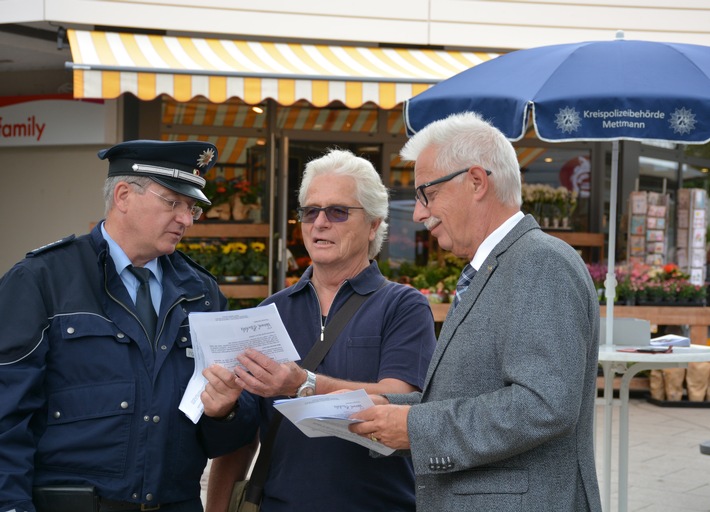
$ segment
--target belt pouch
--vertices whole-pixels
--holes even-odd
[[[33,488],[33,504],[38,512],[98,512],[98,499],[94,486],[42,486]]]

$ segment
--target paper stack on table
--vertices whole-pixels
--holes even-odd
[[[650,339],[651,346],[662,347],[667,347],[671,346],[676,347],[689,347],[691,343],[688,337],[670,334]]]

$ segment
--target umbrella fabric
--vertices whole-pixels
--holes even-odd
[[[523,138],[530,116],[540,139],[553,142],[604,140],[644,140],[655,139],[681,143],[706,143],[710,138],[710,46],[616,39],[611,41],[584,42],[540,47],[509,53],[465,71],[408,100],[405,104],[405,121],[410,135],[432,122],[462,111],[476,111],[497,127],[512,141]]]

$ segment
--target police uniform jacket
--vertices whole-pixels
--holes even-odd
[[[247,440],[240,439],[236,422],[221,421],[203,416],[196,426],[177,408],[194,369],[187,314],[225,309],[226,301],[213,277],[179,252],[159,258],[163,271],[163,293],[155,342],[150,343],[138,319],[135,307],[113,264],[98,224],[89,235],[68,238],[29,254],[0,280],[0,385],[0,510],[34,510],[31,501],[32,486],[56,484],[94,485],[99,495],[112,500],[158,503],[176,502],[200,497],[199,481],[208,458],[229,452]]]

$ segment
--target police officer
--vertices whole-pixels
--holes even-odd
[[[210,204],[203,192],[205,172],[215,164],[217,149],[207,142],[128,141],[99,152],[99,159],[109,159],[109,170],[104,189],[107,216],[87,235],[69,237],[32,251],[0,280],[0,511],[101,511],[158,510],[172,512],[202,511],[199,482],[207,459],[230,451],[244,443],[234,420],[239,389],[230,370],[212,366],[203,372],[208,381],[202,397],[205,413],[196,425],[177,408],[194,369],[188,313],[226,310],[226,300],[212,276],[174,248],[202,211],[197,202]]]

